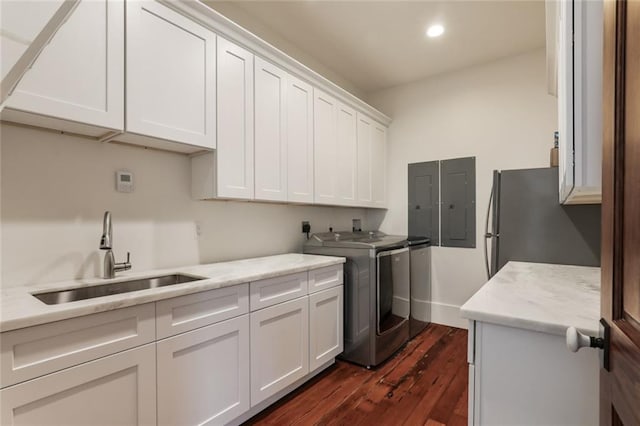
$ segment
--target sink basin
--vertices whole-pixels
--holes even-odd
[[[112,295],[168,286],[201,280],[206,278],[190,276],[181,274],[173,274],[169,275],[123,281],[99,285],[35,294],[32,295],[48,305],[52,305]]]

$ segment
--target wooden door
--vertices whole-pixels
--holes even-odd
[[[314,198],[316,203],[321,204],[335,204],[337,200],[336,187],[337,124],[337,103],[335,99],[314,88]]]
[[[119,130],[124,129],[124,3],[119,1],[95,0],[83,0],[46,46],[33,65],[26,73],[7,102],[7,107],[52,117]],[[34,22],[9,22],[25,29],[27,34],[32,27]],[[3,40],[3,61],[14,47]],[[43,7],[38,3],[30,4],[24,1],[28,8]],[[31,20],[39,20],[39,15],[32,10]],[[21,6],[19,2],[10,7]]]
[[[254,195],[254,109],[253,102],[254,96],[253,89],[254,55],[245,49],[220,37],[217,43],[217,97],[217,197],[228,198],[253,199]]]
[[[343,286],[341,285],[332,288],[314,293],[309,296],[309,339],[310,351],[309,370],[312,371],[332,360],[343,351]]]
[[[603,235],[602,254],[602,317],[610,327],[609,370],[601,369],[600,382],[601,401],[600,406],[600,424],[605,425],[622,425],[632,426],[640,424],[640,200],[640,1],[609,1],[605,2],[604,78],[603,102],[604,122],[602,230]]]
[[[287,201],[287,148],[286,115],[287,107],[286,103],[287,73],[283,70],[256,56],[255,61],[255,81],[254,85],[255,95],[254,101],[255,109],[255,199],[261,200],[282,201]]]
[[[126,128],[127,132],[174,141],[210,149],[215,148],[215,99],[215,54],[216,35],[207,28],[155,1],[132,1],[126,3],[127,11],[126,22],[127,117]]]
[[[214,425],[225,424],[249,410],[249,315],[245,315],[204,327],[157,342],[157,373],[158,425]]]
[[[308,297],[306,296],[256,311],[250,314],[251,355],[251,406],[254,406],[305,376],[309,371]]]
[[[354,206],[356,202],[356,195],[357,143],[357,128],[356,113],[353,109],[339,103],[337,111],[337,120],[336,169],[337,167],[336,192],[338,204]]]
[[[288,201],[295,202],[312,203],[314,191],[314,177],[313,106],[313,90],[310,85],[289,75],[287,90],[287,177]]]
[[[0,424],[20,426],[41,425],[156,425],[156,355],[155,344],[149,344],[122,352],[6,388],[0,391]]]

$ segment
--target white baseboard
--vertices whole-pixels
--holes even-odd
[[[431,302],[431,320],[433,323],[445,325],[464,329],[468,329],[468,320],[461,317],[460,314],[460,306],[435,302]]]

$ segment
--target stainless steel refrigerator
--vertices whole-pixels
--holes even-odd
[[[558,168],[553,168],[494,171],[492,195],[487,212],[485,228],[485,259],[487,263],[487,274],[491,277],[509,261],[518,261],[589,266],[600,266],[600,205],[563,205],[559,203],[558,188]],[[487,245],[491,247],[490,256],[487,255]]]

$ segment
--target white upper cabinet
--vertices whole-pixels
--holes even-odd
[[[386,208],[386,151],[387,131],[386,127],[374,122],[372,127],[371,146],[371,167],[372,195],[373,207]]]
[[[254,195],[254,89],[253,83],[254,61],[254,54],[220,37],[218,41],[217,56],[218,61],[217,92],[218,99],[217,158],[217,196],[223,198],[253,199]]]
[[[155,1],[127,1],[127,132],[183,143],[207,149],[215,149],[216,107],[215,83],[216,79],[215,60],[215,47],[216,37],[214,33],[182,15]]]
[[[3,111],[3,119],[39,126],[79,132],[97,136],[105,134],[105,129],[120,130],[124,129],[124,3],[120,1],[94,0],[82,0],[69,18],[60,28],[19,83],[7,101],[8,110]],[[102,128],[86,132],[77,125],[63,124],[60,119]],[[3,56],[11,50],[11,44],[6,45],[3,37]],[[2,4],[3,11],[13,3]]]
[[[309,203],[313,202],[314,186],[314,174],[313,109],[313,90],[310,85],[290,76],[287,87],[287,151],[288,201]]]
[[[565,204],[592,204],[601,202],[602,126],[603,3],[594,1],[574,0],[558,3],[556,22],[556,30],[557,44],[556,48],[558,73],[557,78],[559,150],[559,201]]]
[[[357,118],[357,200],[360,205],[367,206],[372,204],[372,179],[371,160],[372,126],[372,120],[362,114],[358,113]]]
[[[287,201],[287,135],[286,120],[287,104],[286,106],[287,73],[275,66],[257,57],[255,57],[255,100],[255,199],[262,200]]]
[[[314,89],[314,178],[315,185],[314,196],[315,202],[321,204],[336,204],[338,199],[336,187],[336,175],[337,167],[336,163],[337,151],[337,115],[338,105],[335,99],[319,90]]]
[[[347,205],[355,205],[357,196],[356,192],[357,142],[357,127],[356,112],[352,108],[339,104],[337,110],[337,129],[336,162],[336,187],[337,203]]]

